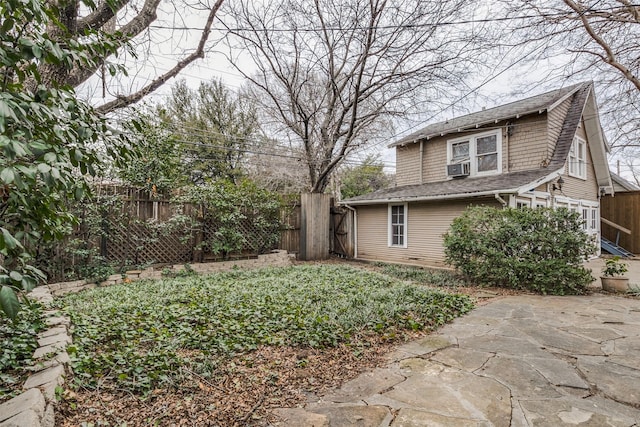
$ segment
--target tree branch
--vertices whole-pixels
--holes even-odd
[[[77,32],[81,34],[88,30],[98,30],[111,19],[116,15],[117,11],[121,10],[125,5],[129,3],[129,0],[116,0],[111,3],[104,0],[97,8],[97,9],[85,17],[78,19],[77,28]],[[146,7],[146,3],[143,9]]]
[[[578,13],[585,29],[588,34],[604,51],[606,55],[606,63],[618,70],[635,86],[638,91],[640,91],[640,79],[633,74],[630,69],[618,61],[615,54],[609,45],[593,28],[584,12],[586,12],[572,0],[564,0],[565,4]]]
[[[150,93],[154,91],[164,84],[167,80],[174,77],[187,66],[198,58],[203,58],[205,45],[211,32],[211,28],[216,14],[224,0],[218,0],[210,11],[208,18],[205,25],[196,51],[191,54],[179,62],[169,71],[153,80],[152,82],[140,90],[128,96],[120,96],[116,99],[105,104],[97,108],[97,111],[103,114],[117,109],[122,108],[137,102]],[[147,0],[150,1],[160,1],[158,0]]]
[[[162,0],[146,0],[144,5],[140,12],[132,19],[118,30],[123,35],[120,41],[120,47],[132,39],[146,29],[153,22],[157,19],[157,8]],[[104,57],[99,60],[95,60],[92,67],[86,66],[75,70],[67,76],[67,83],[75,87],[87,80],[90,77],[104,64]],[[101,17],[105,18],[110,14],[106,13]],[[113,11],[110,16],[113,17]],[[126,0],[118,0],[121,2]]]

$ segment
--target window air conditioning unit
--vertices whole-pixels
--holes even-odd
[[[450,177],[456,178],[469,176],[470,172],[470,162],[465,162],[463,163],[459,163],[447,165],[447,175]]]

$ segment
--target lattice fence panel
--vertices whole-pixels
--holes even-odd
[[[193,233],[189,230],[177,230],[166,233],[159,232],[153,224],[140,221],[136,221],[123,228],[113,229],[106,237],[107,260],[121,263],[123,260],[128,264],[175,263],[191,262],[192,258],[193,242]]]
[[[226,254],[228,256],[254,256],[265,253],[278,248],[279,238],[279,234],[276,233],[277,238],[273,239],[274,231],[279,231],[281,225],[276,221],[272,223],[267,223],[256,220],[251,214],[245,214],[246,218],[239,220],[235,225],[235,229],[238,233],[237,238],[242,241],[242,250]],[[204,220],[202,224],[202,243],[201,247],[204,259],[215,259],[224,257],[224,254],[215,250],[214,246],[222,245],[225,237],[219,233],[220,225],[214,221],[208,220]]]

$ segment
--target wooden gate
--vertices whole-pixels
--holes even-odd
[[[353,258],[355,254],[354,227],[354,214],[352,210],[342,206],[333,206],[331,209],[331,247],[330,249],[332,253],[344,258]]]

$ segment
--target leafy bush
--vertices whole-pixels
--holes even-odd
[[[595,251],[594,241],[582,230],[582,223],[577,213],[562,209],[539,208],[535,209],[500,209],[485,207],[470,207],[459,217],[454,220],[449,230],[444,236],[446,259],[473,282],[519,289],[526,289],[545,294],[581,294],[593,279],[589,271],[582,266],[583,261]]]
[[[6,317],[0,316],[0,402],[13,396],[13,391],[20,391],[22,384],[29,372],[25,368],[30,365],[31,356],[38,346],[36,336],[45,326],[41,319],[42,308],[39,304],[30,301],[22,305],[15,322]]]
[[[436,327],[470,310],[473,305],[468,297],[438,292],[408,283],[399,283],[386,276],[353,268],[334,266],[303,266],[251,271],[235,271],[222,274],[140,282],[92,290],[67,296],[57,303],[65,306],[74,326],[74,344],[68,347],[77,383],[94,387],[100,379],[101,387],[112,385],[136,391],[148,391],[161,383],[167,385],[192,371],[204,377],[215,375],[217,364],[236,354],[251,351],[262,345],[313,347],[325,347],[343,343],[356,343],[366,335],[380,334],[389,339],[401,337],[403,330],[418,330]]]
[[[28,291],[44,279],[44,275],[33,264],[34,248],[41,242],[52,242],[62,237],[62,230],[75,219],[67,210],[67,200],[81,200],[88,189],[84,178],[96,175],[104,160],[97,147],[103,143],[108,155],[115,159],[122,159],[127,150],[123,140],[127,135],[113,135],[104,118],[99,116],[88,104],[77,99],[73,89],[52,84],[38,72],[42,67],[63,65],[69,69],[97,66],[96,58],[103,58],[115,52],[122,43],[114,36],[92,31],[83,32],[80,39],[72,39],[60,21],[53,19],[55,6],[52,2],[38,1],[5,0],[0,3],[0,47],[0,156],[0,309],[12,319],[18,314],[20,291]],[[56,37],[51,39],[43,29],[56,27]],[[87,6],[96,6],[88,1]]]
[[[206,229],[215,230],[206,234],[201,246],[216,255],[220,255],[226,259],[231,254],[237,254],[248,248],[259,253],[263,253],[276,247],[280,238],[280,214],[281,202],[278,195],[260,188],[251,181],[245,180],[238,184],[227,181],[215,181],[202,186],[194,186],[183,189],[183,193],[177,200],[183,203],[190,203],[200,207],[202,219]]]
[[[602,270],[602,275],[605,277],[612,277],[623,276],[628,270],[628,266],[626,263],[622,262],[620,256],[615,256],[605,260],[605,265]]]
[[[189,244],[195,226],[193,218],[181,213],[182,206],[177,206],[171,217],[164,221],[145,220],[137,218],[135,212],[136,204],[128,202],[122,195],[107,195],[102,194],[87,198],[81,203],[70,203],[69,211],[80,220],[76,226],[69,224],[64,231],[65,239],[51,243],[41,243],[38,248],[36,262],[37,267],[47,274],[49,282],[82,279],[98,283],[115,272],[124,272],[128,268],[139,268],[159,261],[153,258],[153,247],[168,236],[180,235],[180,244]],[[122,250],[117,251],[118,256],[111,255],[109,260],[104,255],[107,248],[102,246],[105,238],[112,245],[119,245]]]

